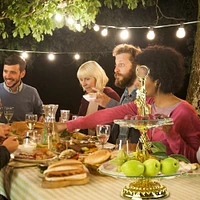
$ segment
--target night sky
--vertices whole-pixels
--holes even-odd
[[[186,66],[186,75],[185,84],[182,90],[177,95],[185,100],[189,74],[193,49],[196,26],[196,24],[185,26],[186,32],[187,33],[185,38],[181,39],[176,38],[175,34],[178,27],[171,27],[158,29],[154,29],[157,37],[152,41],[148,41],[146,38],[147,29],[137,29],[131,30],[130,38],[126,41],[119,40],[117,30],[110,30],[108,37],[104,38],[100,34],[88,29],[86,33],[75,33],[71,31],[66,27],[63,28],[54,32],[55,37],[50,36],[46,37],[46,44],[51,44],[51,48],[56,47],[56,43],[63,43],[63,52],[67,51],[73,46],[75,51],[81,51],[82,60],[78,61],[74,60],[73,55],[67,54],[57,54],[55,61],[48,61],[46,54],[37,54],[37,56],[31,59],[31,64],[28,64],[27,73],[23,80],[26,83],[36,88],[37,89],[44,104],[58,104],[59,108],[57,112],[57,117],[58,119],[60,109],[70,109],[73,114],[77,113],[80,105],[80,102],[83,92],[76,75],[78,68],[81,64],[89,60],[95,60],[104,68],[109,78],[108,86],[112,87],[120,96],[123,92],[123,89],[115,88],[114,83],[113,71],[115,65],[114,58],[112,55],[112,51],[115,46],[121,43],[127,43],[144,48],[150,45],[154,45],[156,44],[170,46],[174,48],[184,55]],[[152,19],[148,19],[151,12],[143,11],[143,13],[138,16],[136,14],[132,16],[131,20],[134,20],[136,16],[141,21],[147,20],[152,21]],[[105,24],[106,19],[99,16],[99,19],[97,16],[97,22],[100,21],[100,24]],[[72,45],[65,43],[67,37],[71,39],[72,35],[73,35]],[[0,76],[0,81],[3,81],[2,76]],[[41,43],[39,47],[42,47],[43,43]],[[92,54],[87,54],[89,50]],[[123,25],[127,24],[125,20]],[[2,73],[2,64],[0,67]],[[130,25],[133,22],[129,21]],[[142,18],[146,15],[145,19]]]

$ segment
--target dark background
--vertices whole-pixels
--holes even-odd
[[[0,48],[8,48],[10,43],[17,40],[17,49],[24,50],[29,50],[34,48],[35,52],[31,53],[27,61],[27,73],[23,80],[27,84],[36,87],[44,104],[58,104],[59,108],[57,112],[58,119],[60,109],[70,109],[73,114],[77,113],[80,105],[80,101],[83,94],[82,89],[76,76],[76,72],[81,64],[89,60],[95,60],[104,68],[109,78],[108,86],[112,87],[120,96],[124,90],[114,87],[114,81],[113,72],[115,64],[114,59],[112,55],[112,51],[115,46],[121,43],[127,43],[144,48],[150,45],[156,44],[170,46],[182,53],[185,58],[185,81],[183,89],[176,95],[181,98],[185,99],[187,92],[187,87],[190,73],[196,27],[196,23],[185,26],[186,32],[186,37],[182,39],[178,39],[175,34],[178,27],[167,27],[155,29],[156,37],[153,41],[146,40],[147,29],[130,29],[130,39],[124,41],[119,39],[119,29],[110,29],[107,37],[101,36],[100,32],[96,32],[92,30],[88,30],[84,33],[72,32],[66,27],[55,30],[53,36],[45,36],[44,42],[36,43],[30,36],[23,39],[9,39],[4,41],[0,41]],[[105,7],[98,16],[96,20],[97,24],[103,24],[119,26],[136,26],[140,27],[150,25],[155,19],[155,7],[150,7],[146,9],[139,8],[131,12],[126,8],[109,10]],[[172,16],[185,18],[185,21],[195,21],[197,14],[197,0],[192,0],[188,5],[186,0],[182,1],[178,0],[175,5],[173,0],[166,1],[159,1],[162,11]],[[36,51],[58,52],[54,61],[49,61],[46,53],[39,53]],[[159,21],[158,25],[178,23],[177,22],[181,20],[171,20],[163,18]],[[3,61],[5,57],[5,52],[0,52],[1,63],[0,70],[2,73],[3,65]],[[78,61],[73,58],[74,52],[79,52],[82,58]],[[0,82],[3,81],[2,76],[0,76]],[[11,55],[10,51],[6,56]]]

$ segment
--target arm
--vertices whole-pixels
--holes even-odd
[[[13,153],[18,147],[19,143],[14,136],[11,136],[7,139],[6,139],[0,147],[0,169],[2,168],[9,162],[10,158],[10,153]]]
[[[131,114],[129,115],[135,115],[137,114],[137,110],[136,106],[132,101],[131,103],[124,105],[119,106],[112,108],[104,109],[91,114],[84,117],[80,118],[76,120],[73,120],[66,122],[67,128],[69,132],[70,132],[77,128],[81,129],[92,128],[96,126],[98,124],[108,124],[112,122],[116,119],[124,119],[125,115]],[[66,126],[65,127],[66,129]]]
[[[75,120],[71,120],[66,122],[66,123],[57,122],[56,125],[57,131],[60,132],[66,129],[70,132],[71,132],[75,129],[82,129],[93,128],[98,124],[108,124],[112,122],[116,119],[124,119],[125,115],[136,115],[137,113],[137,108],[133,101],[131,103],[111,108],[103,109],[91,114],[84,117],[79,118]]]
[[[174,124],[171,129],[166,135],[167,142],[171,150],[174,154],[181,154],[188,158],[191,162],[198,162],[196,156],[196,154],[200,145],[200,122],[198,117],[195,111],[191,105],[184,101],[176,108],[175,108],[170,117],[172,117],[174,122]]]
[[[4,146],[0,146],[0,156],[1,154],[0,163],[0,169],[4,167],[6,164],[7,166],[8,161],[9,163],[10,158],[10,154],[6,147]]]
[[[96,104],[97,102],[101,107],[106,108],[110,108],[121,104],[118,102],[120,101],[120,97],[112,88],[108,87],[106,87],[103,92],[100,92],[98,91],[94,88],[95,91],[97,91],[97,96],[95,100]]]

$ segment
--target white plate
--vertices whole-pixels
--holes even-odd
[[[35,160],[31,159],[30,161],[30,159],[26,159],[14,158],[13,160],[22,162],[33,163],[39,163],[48,162],[53,160],[57,158],[57,156],[55,156],[52,158],[40,160]]]
[[[82,96],[88,101],[91,101],[96,99],[96,93],[90,93]]]
[[[117,166],[111,163],[109,162],[111,161],[106,161],[108,162],[103,163],[98,169],[99,172],[106,175],[114,177],[123,178],[145,178],[143,177],[150,178],[170,178],[175,177],[180,175],[185,174],[191,170],[191,166],[187,165],[183,167],[182,164],[180,167],[177,173],[175,174],[169,175],[165,175],[161,174],[161,173],[155,176],[127,176],[123,173],[121,172],[117,172]]]
[[[104,144],[104,149],[106,149],[111,150],[115,148],[115,145],[111,143],[108,143]],[[102,145],[98,142],[96,142],[95,144],[99,150],[100,148],[101,150]]]

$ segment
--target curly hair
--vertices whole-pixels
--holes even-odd
[[[136,67],[135,58],[141,51],[142,50],[138,47],[132,46],[134,45],[126,44],[120,44],[116,46],[113,50],[113,55],[114,57],[120,54],[124,53],[128,53],[132,56],[130,56],[130,60],[132,64],[133,67]]]
[[[80,78],[85,76],[88,77],[94,77],[96,81],[96,88],[100,90],[101,90],[105,87],[109,80],[104,70],[97,62],[93,61],[88,61],[84,63],[79,67],[79,68],[77,72],[77,77],[80,81]]]
[[[160,92],[165,93],[174,93],[178,92],[181,88],[183,84],[184,76],[184,59],[182,55],[174,49],[170,47],[160,46],[156,45],[154,46],[150,46],[144,49],[141,53],[137,55],[136,60],[137,64],[140,65],[145,65],[150,69],[150,73],[149,76],[153,81],[157,81]]]
[[[19,56],[14,54],[15,55],[12,55],[6,58],[4,62],[4,65],[14,65],[19,64],[20,70],[20,72],[24,71],[26,67],[26,62],[23,58]]]

